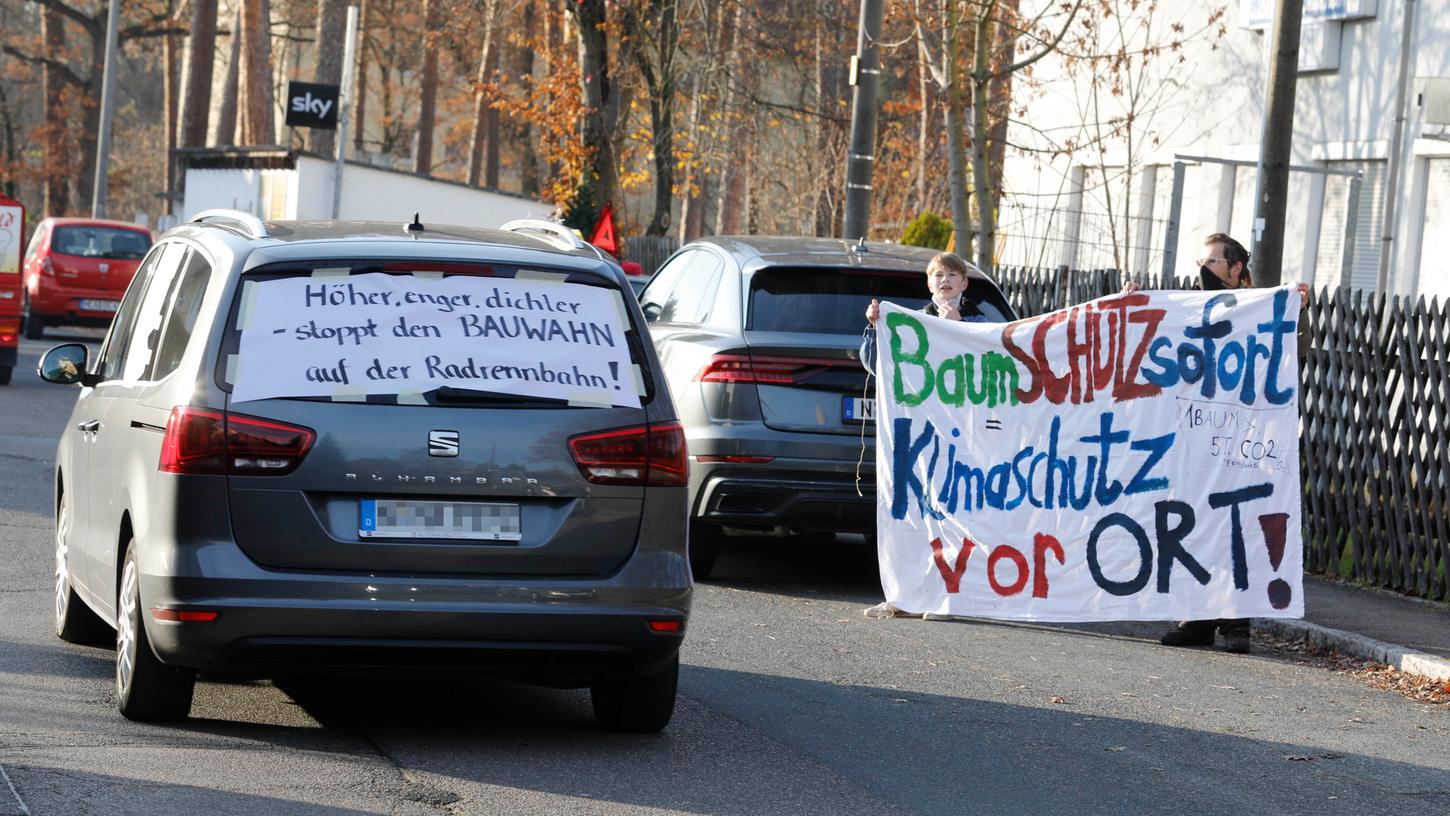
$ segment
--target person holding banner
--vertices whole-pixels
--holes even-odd
[[[926,271],[927,285],[933,299],[921,311],[928,315],[957,322],[984,322],[989,319],[969,300],[963,297],[969,282],[969,274],[975,267],[953,252],[941,252],[929,262]],[[876,324],[880,315],[880,302],[873,298],[864,315],[868,323],[860,349],[860,361],[868,372],[875,373],[876,359]],[[932,614],[921,616],[911,615],[884,602],[865,609],[864,615],[871,618],[922,617],[929,619],[948,619],[952,617]]]
[[[925,273],[932,300],[921,310],[926,314],[948,320],[964,322],[984,322],[989,319],[970,301],[963,297],[968,285],[968,275],[975,267],[953,252],[941,252],[929,262]],[[880,314],[880,302],[874,298],[867,308],[865,314],[868,323],[860,350],[861,364],[869,371],[874,372],[876,347],[875,326]]]
[[[1197,261],[1200,279],[1197,288],[1203,291],[1215,291],[1253,288],[1249,265],[1250,255],[1241,243],[1224,233],[1212,233],[1205,240],[1207,255]],[[1246,618],[1195,620],[1182,621],[1161,636],[1159,641],[1164,645],[1181,647],[1214,645],[1216,632],[1223,634],[1225,650],[1232,653],[1247,653],[1250,649],[1250,621]],[[1307,348],[1308,335],[1305,321],[1299,320],[1298,339],[1301,361]],[[1123,287],[1122,294],[1131,294],[1140,288],[1135,282],[1129,281]],[[1307,302],[1309,286],[1301,282],[1298,286],[1301,297]]]

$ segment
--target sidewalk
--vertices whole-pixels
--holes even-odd
[[[1344,654],[1385,663],[1402,671],[1450,682],[1450,605],[1421,600],[1386,591],[1353,586],[1307,575],[1304,579],[1305,616],[1303,620],[1273,619],[1255,619],[1254,628],[1285,637],[1306,637],[1312,642]]]

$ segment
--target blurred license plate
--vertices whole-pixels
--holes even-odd
[[[843,421],[854,422],[875,422],[875,403],[874,399],[844,396],[842,406]]]
[[[413,538],[512,541],[521,541],[520,513],[519,505],[511,503],[479,503],[400,500],[360,500],[359,535],[363,538]]]
[[[93,311],[116,312],[119,306],[119,301],[113,300],[83,299],[78,303],[81,311]]]

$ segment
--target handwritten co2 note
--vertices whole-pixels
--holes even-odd
[[[640,406],[625,332],[628,327],[618,291],[551,280],[467,276],[439,277],[370,273],[355,275],[322,275],[247,282],[238,319],[241,336],[232,394],[235,402],[281,397],[419,394],[441,387],[568,400],[583,404]]]
[[[900,609],[1021,620],[1153,620],[1301,616],[1303,607],[1296,336],[1300,304],[1294,287],[1228,293],[1150,292],[1114,296],[1006,325],[954,323],[883,303],[878,330],[877,489],[880,562],[886,599]]]

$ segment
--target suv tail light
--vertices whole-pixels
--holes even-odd
[[[842,366],[853,367],[852,362],[805,358],[731,354],[720,354],[712,357],[695,377],[695,381],[720,383],[797,384],[830,367]]]
[[[163,472],[186,474],[220,474],[281,475],[292,471],[308,452],[317,435],[310,429],[272,421],[188,406],[175,407],[168,419],[158,469]]]
[[[568,444],[575,462],[588,482],[599,484],[682,486],[688,483],[688,463],[685,436],[681,425],[675,421],[647,426],[639,426],[571,437]]]

